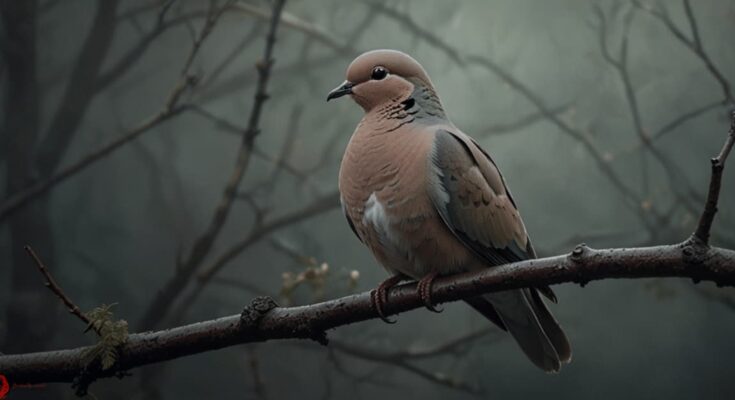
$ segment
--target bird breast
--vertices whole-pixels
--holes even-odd
[[[417,279],[438,268],[452,269],[467,261],[467,251],[454,237],[441,220],[427,192],[429,181],[428,176],[429,158],[434,136],[425,129],[419,131],[406,126],[388,133],[366,130],[366,124],[361,124],[353,135],[342,160],[339,183],[344,209],[361,239],[385,268],[392,272],[399,272]]]

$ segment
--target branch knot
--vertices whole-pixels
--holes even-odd
[[[580,243],[582,244],[577,245],[574,249],[570,254],[569,256],[572,260],[576,262],[580,261],[585,254],[589,249],[589,247],[584,243]]]
[[[270,296],[260,296],[253,299],[249,305],[245,307],[241,314],[240,320],[242,328],[249,328],[251,329],[256,327],[263,316],[273,309],[278,307],[278,305]]]
[[[694,235],[682,244],[682,257],[685,264],[690,265],[700,265],[704,263],[709,249],[708,245],[695,235]]]

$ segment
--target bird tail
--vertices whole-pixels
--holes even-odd
[[[503,291],[484,295],[480,298],[491,303],[500,319],[527,356],[535,365],[547,372],[558,372],[562,364],[570,362],[572,354],[569,342],[565,334],[535,289],[528,288],[517,290]]]

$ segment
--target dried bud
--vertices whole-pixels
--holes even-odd
[[[352,281],[356,281],[358,280],[360,276],[360,272],[357,270],[352,270],[350,273],[350,278]]]

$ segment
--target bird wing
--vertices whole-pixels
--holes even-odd
[[[438,213],[451,232],[474,253],[490,265],[498,265],[535,257],[535,253],[530,243],[527,233],[516,206],[497,167],[489,156],[468,136],[459,131],[453,132],[443,129],[436,131],[430,160],[432,172],[430,176],[429,194]],[[537,287],[486,294],[468,303],[494,322],[499,318],[502,327],[508,330],[531,360],[546,371],[558,371],[561,363],[571,360],[571,347],[564,333],[539,296],[540,292],[555,302],[556,298],[549,287]]]
[[[498,169],[489,156],[482,151],[472,139],[462,133],[441,129],[436,132],[430,162],[432,168],[429,193],[435,207],[444,222],[456,237],[477,255],[493,266],[531,258],[533,253],[523,222]]]
[[[489,155],[471,138],[460,131],[453,132],[443,129],[436,131],[430,162],[431,172],[429,194],[436,209],[451,232],[466,246],[491,265],[499,265],[536,257],[535,253],[516,205],[499,170]],[[553,291],[547,286],[541,286],[536,288],[552,302],[556,303],[557,299]]]

